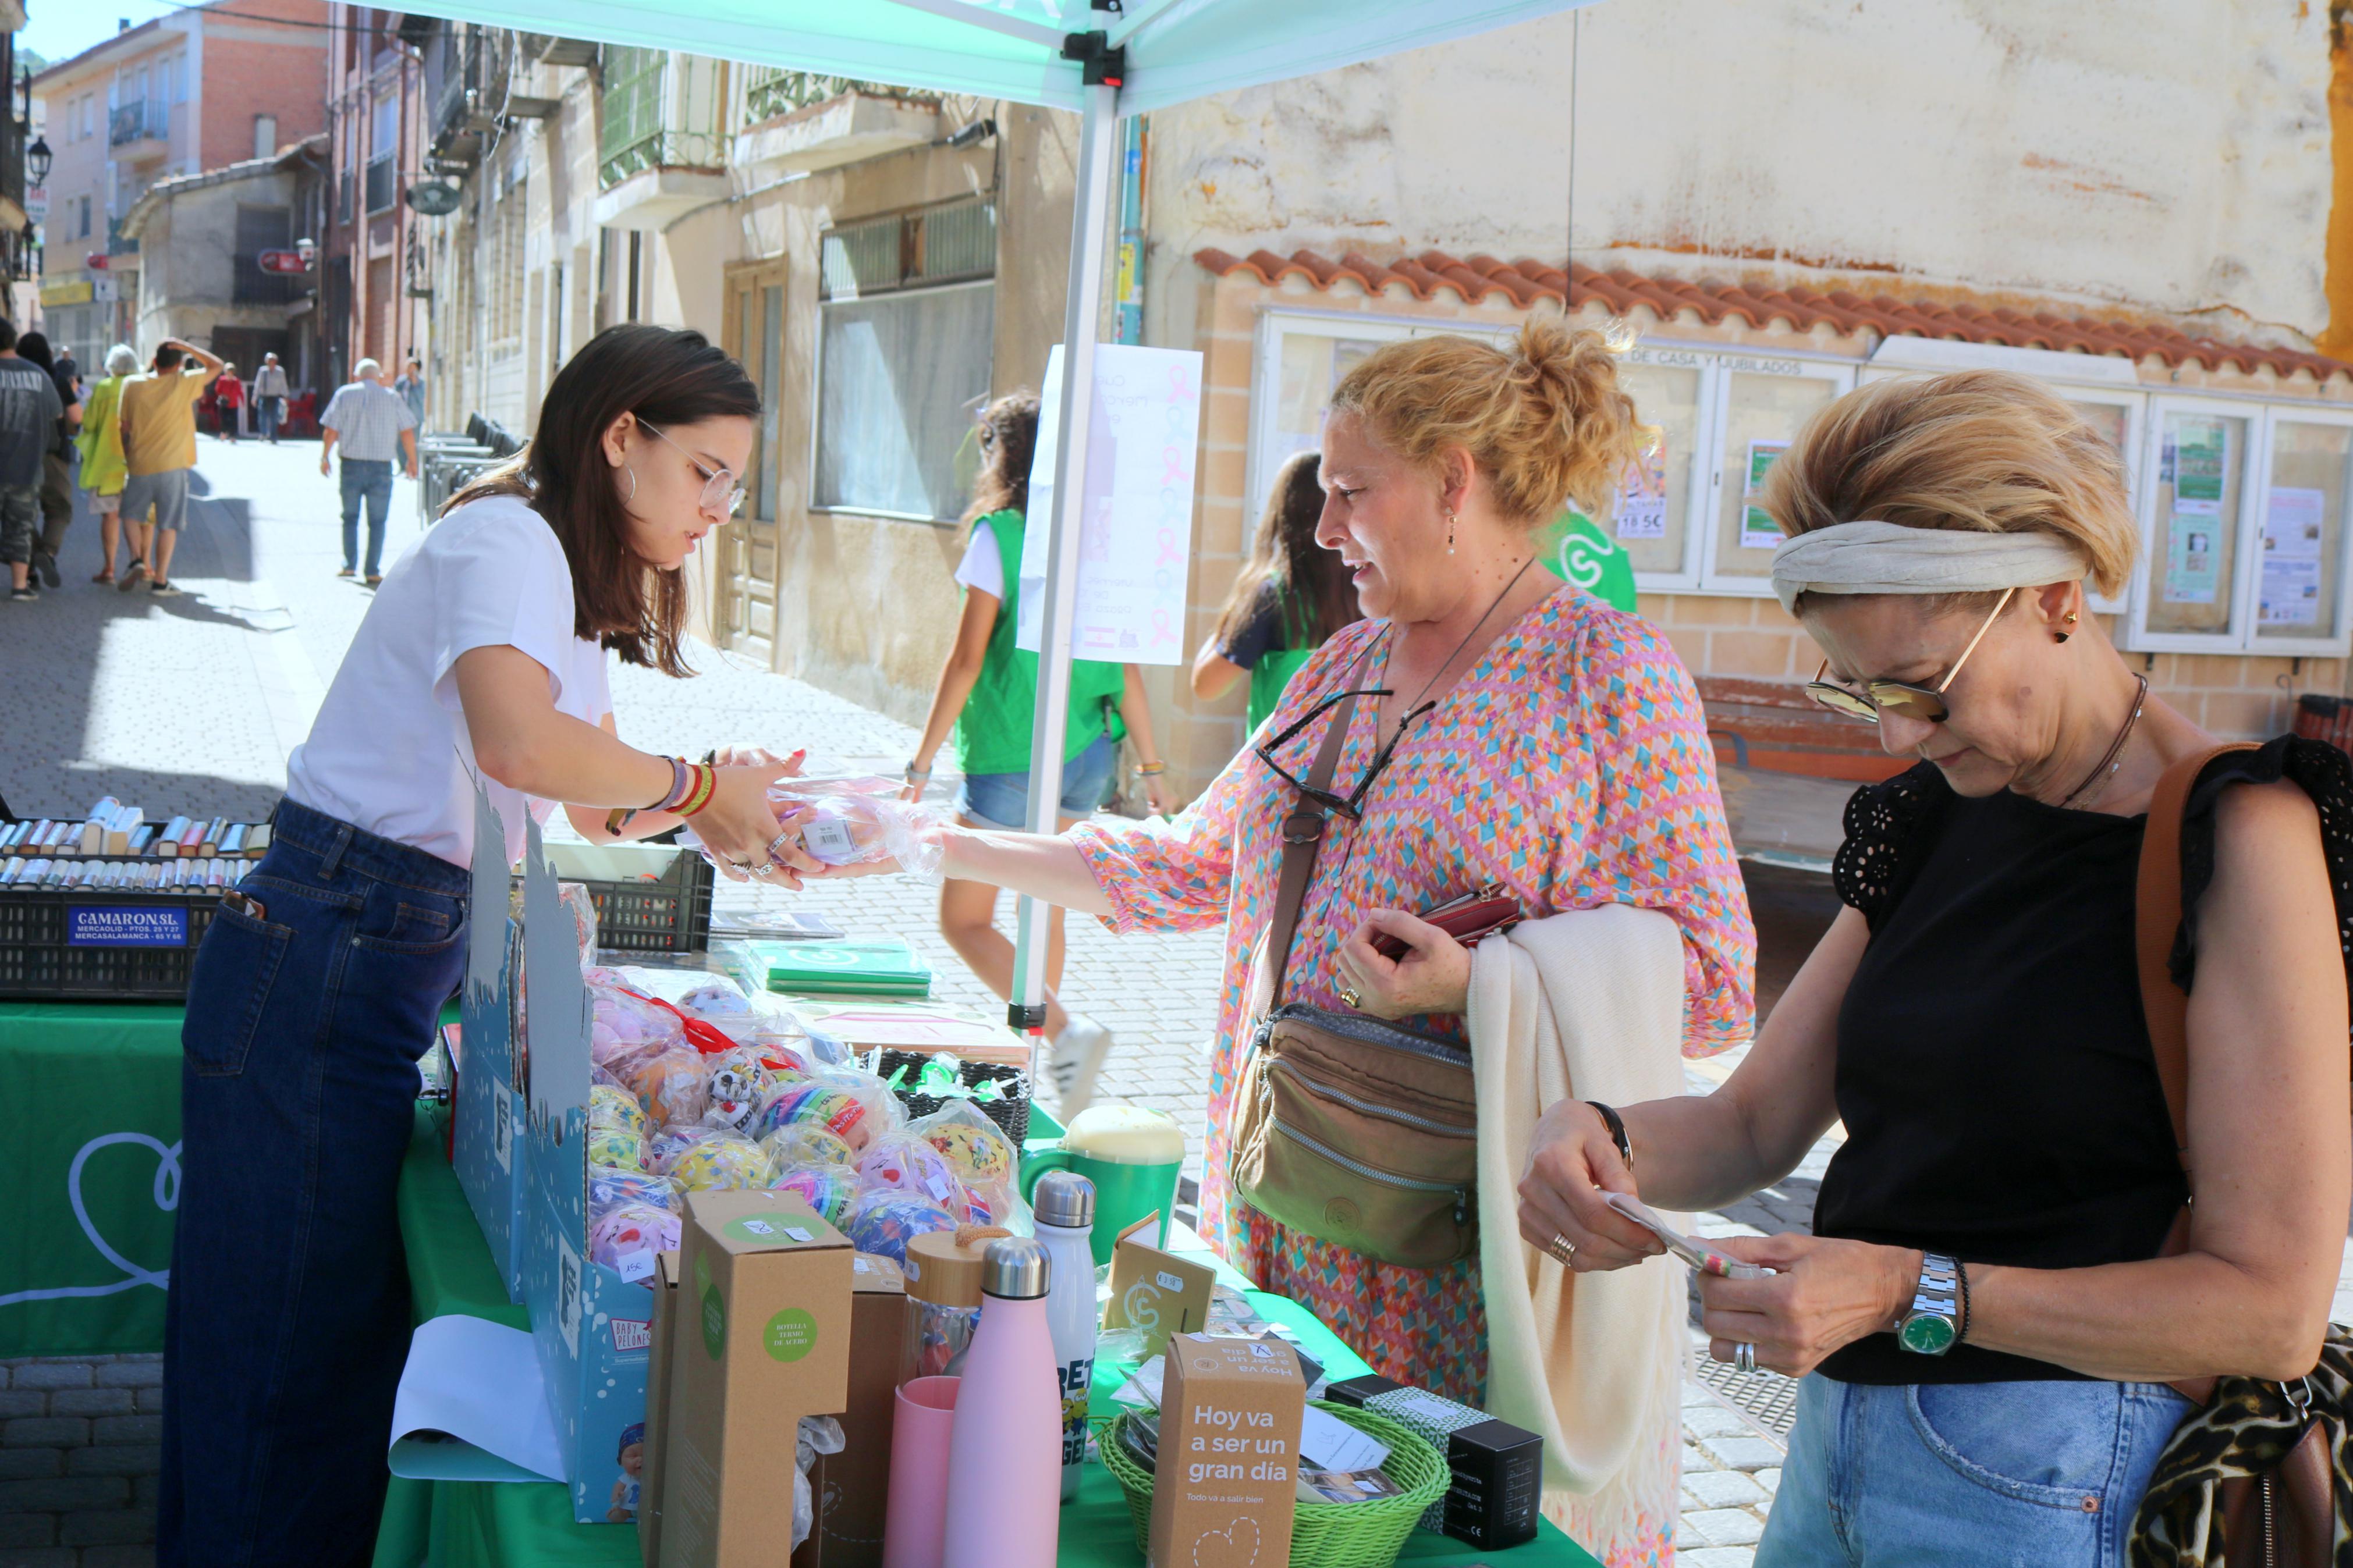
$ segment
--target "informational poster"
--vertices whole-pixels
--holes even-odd
[[[1198,436],[1202,355],[1197,352],[1115,344],[1097,345],[1084,496],[1071,520],[1081,530],[1076,603],[1070,648],[1071,656],[1110,661],[1174,665],[1184,662],[1183,626]],[[1029,527],[1025,530],[1017,646],[1032,652],[1040,648],[1063,372],[1062,348],[1058,344],[1050,353],[1029,489]]]
[[[2198,514],[2183,515],[2178,511],[2169,521],[2163,598],[2169,603],[2203,605],[2215,603],[2219,573],[2216,542],[2217,521]]]
[[[2259,625],[2310,627],[2320,623],[2322,535],[2327,503],[2327,492],[2319,489],[2274,487],[2270,493],[2263,533]]]
[[[1781,543],[1784,536],[1778,525],[1757,502],[1766,478],[1775,461],[1789,448],[1789,441],[1752,441],[1748,443],[1739,545],[1744,549],[1772,551]]]
[[[2168,443],[2171,463],[2175,516],[2220,517],[2229,458],[2230,426],[2221,418],[2181,417],[2174,422],[2172,440]]]
[[[1643,455],[1629,464],[1616,507],[1615,522],[1617,536],[1620,541],[1664,539],[1667,528],[1666,452],[1663,434],[1654,440]]]

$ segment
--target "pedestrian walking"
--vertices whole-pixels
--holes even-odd
[[[120,508],[128,474],[121,424],[121,393],[140,366],[134,349],[121,343],[109,350],[104,363],[106,374],[90,393],[78,441],[80,457],[80,483],[100,522],[103,564],[91,582],[109,585],[116,581],[115,563],[121,533]]]
[[[0,317],[0,560],[8,563],[11,602],[26,603],[40,598],[33,579],[32,563],[41,526],[40,496],[45,457],[54,444],[65,407],[50,371],[19,355],[17,331],[13,322]]]
[[[55,363],[47,338],[38,331],[21,334],[16,347],[21,357],[48,371],[66,406],[51,447],[44,455],[40,501],[44,529],[33,550],[34,573],[51,589],[62,585],[58,560],[72,519],[72,440],[82,416],[80,398],[72,376]]]
[[[1189,678],[1195,696],[1207,700],[1219,697],[1246,674],[1250,681],[1247,710],[1248,731],[1254,735],[1275,708],[1293,676],[1334,633],[1360,617],[1355,588],[1338,554],[1319,546],[1314,536],[1325,500],[1319,479],[1319,453],[1308,452],[1293,456],[1279,470],[1247,564],[1238,576],[1213,633],[1198,653]]]
[[[647,837],[688,822],[729,875],[792,889],[816,863],[797,847],[802,812],[777,817],[766,791],[794,763],[732,747],[712,766],[633,749],[615,733],[607,644],[630,662],[682,677],[688,554],[733,515],[755,438],[759,395],[744,369],[696,332],[624,325],[593,338],[554,378],[529,454],[469,486],[399,563],[369,608],[289,771],[269,851],[219,909],[195,957],[187,996],[174,1251],[167,1314],[157,1560],[171,1568],[236,1564],[366,1565],[385,1490],[385,1444],[410,1332],[395,1198],[423,1054],[466,966],[470,867],[478,853],[511,864],[523,850],[526,821],[563,805],[574,827],[596,843]],[[475,842],[478,785],[503,821],[502,843]]]
[[[196,405],[226,362],[179,339],[166,338],[154,353],[150,374],[133,379],[121,389],[120,422],[128,473],[121,505],[132,558],[118,582],[119,592],[131,592],[146,580],[154,597],[171,597],[181,593],[170,581],[170,566],[179,532],[186,519],[190,475],[195,464]]]
[[[270,444],[277,445],[279,428],[284,416],[289,389],[287,377],[276,353],[268,353],[253,378],[250,389],[253,410],[262,437]]]
[[[57,353],[54,368],[72,388],[72,401],[84,401],[80,370],[77,361],[70,349],[67,348]]]
[[[233,444],[238,440],[241,429],[241,416],[244,399],[244,385],[237,374],[234,363],[226,363],[215,384],[216,426],[216,437]]]
[[[403,373],[393,384],[394,389],[408,405],[417,428],[421,429],[425,416],[426,385],[423,367],[419,359],[413,354],[407,360]]]
[[[381,563],[385,521],[390,509],[395,459],[405,460],[405,473],[413,479],[418,473],[416,437],[417,418],[406,399],[383,384],[381,363],[371,358],[359,361],[352,382],[338,389],[320,418],[322,437],[321,472],[327,475],[339,443],[343,452],[341,480],[343,563],[337,576],[350,579],[359,572],[358,532],[361,506],[365,505],[368,528],[364,582],[371,589],[382,584]]]
[[[1889,755],[1927,760],[1855,795],[1833,879],[1843,908],[1728,1081],[1713,1094],[1600,1110],[1570,1096],[1546,1111],[1521,1196],[1521,1236],[1582,1273],[1635,1266],[1661,1245],[1602,1200],[1636,1192],[1659,1210],[1714,1209],[1781,1180],[1836,1121],[1847,1134],[1821,1181],[1811,1235],[1714,1238],[1711,1248],[1772,1276],[1698,1280],[1714,1359],[1800,1377],[1788,1458],[1756,1558],[1758,1566],[2143,1563],[2135,1521],[2154,1473],[2189,1501],[2225,1454],[2264,1470],[2306,1426],[2279,1382],[2337,1388],[2316,1372],[2340,1266],[2348,1199],[2348,975],[2338,933],[2353,910],[2353,773],[2341,751],[2292,736],[2216,757],[2212,737],[2150,693],[2085,597],[2125,591],[2139,541],[2118,453],[2052,389],[2024,374],[1975,372],[1872,384],[1817,413],[1771,469],[1759,502],[1787,537],[1774,553],[1773,588],[1828,656],[1809,693],[1833,710],[1874,722]],[[2225,1379],[2203,1413],[2171,1384]],[[2232,1561],[2266,1559],[2232,1517]]]
[[[955,805],[960,819],[972,826],[1018,830],[1026,826],[1038,656],[1016,647],[1029,476],[1040,406],[1037,396],[1025,391],[997,399],[982,415],[978,435],[983,465],[966,516],[970,531],[955,579],[965,591],[961,621],[938,681],[924,731],[906,770],[906,795],[920,799],[940,746],[953,736],[965,782]],[[1155,754],[1141,675],[1130,665],[1079,659],[1072,666],[1058,825],[1066,828],[1099,807],[1117,769],[1119,739],[1110,731],[1115,716],[1136,743],[1146,795],[1155,812],[1166,810],[1165,765]],[[1059,905],[1049,911],[1046,1010],[1049,1069],[1062,1121],[1085,1107],[1109,1047],[1110,1031],[1090,1018],[1067,1013],[1058,994],[1064,961],[1064,913]],[[1010,998],[1014,974],[1014,946],[993,924],[998,889],[992,884],[951,879],[943,884],[939,910],[941,933],[971,970],[1001,998]]]

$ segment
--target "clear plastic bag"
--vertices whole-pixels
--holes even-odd
[[[766,1173],[767,1159],[751,1141],[732,1133],[719,1132],[678,1152],[670,1161],[666,1173],[683,1193],[708,1190],[739,1190],[762,1186]]]
[[[954,1231],[959,1222],[940,1205],[917,1194],[886,1187],[874,1187],[864,1192],[851,1204],[845,1230],[858,1251],[887,1258],[904,1268],[907,1242],[914,1237],[934,1231]]]
[[[846,1140],[824,1126],[809,1123],[794,1123],[776,1128],[759,1140],[759,1146],[769,1156],[771,1182],[793,1170],[819,1165],[855,1166],[857,1154]]]
[[[597,947],[598,925],[593,898],[586,885],[579,882],[565,881],[558,884],[559,902],[573,914],[581,963],[585,969],[593,964]]]
[[[606,1213],[628,1204],[644,1205],[677,1213],[681,1209],[681,1198],[677,1187],[668,1177],[636,1169],[611,1167],[592,1163],[588,1170],[587,1212],[591,1226]]]
[[[640,1279],[652,1271],[652,1254],[679,1248],[682,1234],[681,1217],[674,1212],[648,1204],[633,1203],[616,1205],[590,1224],[588,1237],[590,1259],[615,1268],[629,1279]]]
[[[892,860],[902,872],[936,884],[944,852],[939,830],[951,819],[944,809],[899,799],[904,782],[872,774],[834,779],[786,778],[769,786],[770,804],[780,811],[806,808],[812,814],[798,826],[803,850],[827,865],[839,866]]]
[[[708,1059],[682,1041],[665,1051],[616,1066],[624,1080],[638,1096],[652,1125],[659,1131],[698,1124],[707,1106]]]
[[[797,1550],[805,1543],[813,1531],[816,1520],[815,1494],[808,1476],[818,1456],[841,1453],[846,1446],[846,1435],[837,1419],[831,1416],[801,1416],[797,1434],[797,1461],[795,1479],[795,1503],[792,1547]]]
[[[857,1168],[862,1185],[886,1187],[915,1194],[934,1202],[958,1219],[969,1219],[967,1195],[948,1159],[923,1139],[904,1129],[874,1139],[860,1154]]]
[[[778,1170],[772,1166],[766,1185],[772,1190],[792,1193],[801,1197],[827,1223],[839,1228],[846,1223],[850,1208],[860,1190],[858,1171],[845,1164],[804,1164]]]
[[[615,972],[595,971],[588,977],[592,1003],[591,1060],[628,1081],[630,1063],[652,1057],[685,1044],[685,1027],[677,1015],[628,992],[619,981],[607,979]]]
[[[817,1071],[805,1079],[782,1085],[762,1107],[756,1132],[762,1138],[787,1125],[814,1125],[825,1127],[848,1142],[854,1152],[863,1150],[876,1136],[898,1127],[903,1117],[898,1102],[886,1085],[876,1076],[850,1069],[832,1068]]]

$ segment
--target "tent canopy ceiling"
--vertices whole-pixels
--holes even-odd
[[[1580,0],[1124,0],[1124,11],[1094,10],[1086,0],[427,0],[411,13],[607,43],[671,49],[934,91],[966,94],[1075,110],[1082,106],[1082,65],[1061,55],[1070,34],[1100,32],[1126,52],[1117,110],[1128,115],[1211,94],[1319,72],[1569,9]]]

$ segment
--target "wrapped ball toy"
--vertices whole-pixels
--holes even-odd
[[[629,1170],[643,1170],[648,1156],[644,1141],[638,1133],[625,1129],[591,1127],[587,1136],[586,1155],[589,1165]]]
[[[1015,1176],[1018,1158],[1011,1142],[998,1128],[967,1100],[956,1100],[910,1125],[910,1130],[944,1155],[968,1186],[991,1187],[1010,1183]]]
[[[683,1022],[674,1014],[628,992],[617,984],[602,984],[592,978],[589,987],[592,998],[591,1058],[594,1063],[608,1066],[625,1079],[629,1076],[623,1063],[631,1058],[654,1056],[685,1044]]]
[[[782,1085],[763,1107],[757,1127],[763,1137],[781,1128],[797,1125],[818,1126],[835,1133],[855,1150],[863,1148],[873,1137],[877,1122],[867,1101],[829,1074]]]
[[[668,1177],[636,1169],[592,1164],[588,1170],[587,1209],[592,1225],[597,1215],[627,1204],[646,1205],[676,1213],[681,1206],[677,1189]]]
[[[771,1189],[796,1193],[831,1226],[841,1226],[859,1191],[858,1172],[845,1164],[802,1165],[772,1176],[767,1184]]]
[[[766,1159],[750,1140],[723,1132],[690,1147],[672,1160],[667,1173],[682,1192],[744,1189],[761,1186],[766,1173]]]
[[[626,1088],[592,1083],[588,1121],[592,1131],[600,1130],[628,1131],[642,1137],[648,1130],[644,1108]]]
[[[809,1124],[796,1124],[781,1127],[764,1136],[758,1143],[770,1159],[772,1179],[789,1171],[809,1166],[834,1164],[849,1166],[855,1165],[857,1154],[847,1141],[825,1127]]]
[[[905,1131],[877,1137],[861,1154],[856,1166],[862,1184],[872,1187],[887,1187],[917,1194],[955,1213],[964,1200],[962,1186],[945,1157],[924,1140]]]
[[[944,1208],[915,1194],[890,1188],[870,1188],[852,1203],[844,1229],[858,1251],[886,1258],[903,1268],[906,1261],[906,1243],[914,1237],[934,1231],[954,1230],[958,1223]]]
[[[707,1061],[698,1051],[682,1044],[650,1058],[644,1058],[621,1070],[656,1127],[669,1129],[699,1122],[707,1105]]]
[[[588,1239],[591,1260],[616,1268],[628,1278],[641,1278],[651,1270],[652,1254],[678,1248],[683,1230],[678,1215],[650,1205],[620,1205],[590,1225]]]
[[[723,1130],[691,1125],[654,1133],[645,1143],[645,1166],[649,1172],[667,1174],[677,1159],[687,1151],[707,1142],[731,1136]]]
[[[559,902],[573,915],[581,964],[586,967],[593,963],[597,944],[597,919],[592,894],[585,883],[565,881],[558,884]]]
[[[807,1069],[797,1056],[786,1050],[754,1045],[738,1045],[712,1059],[710,1098],[763,1103],[779,1088],[807,1076]]]

